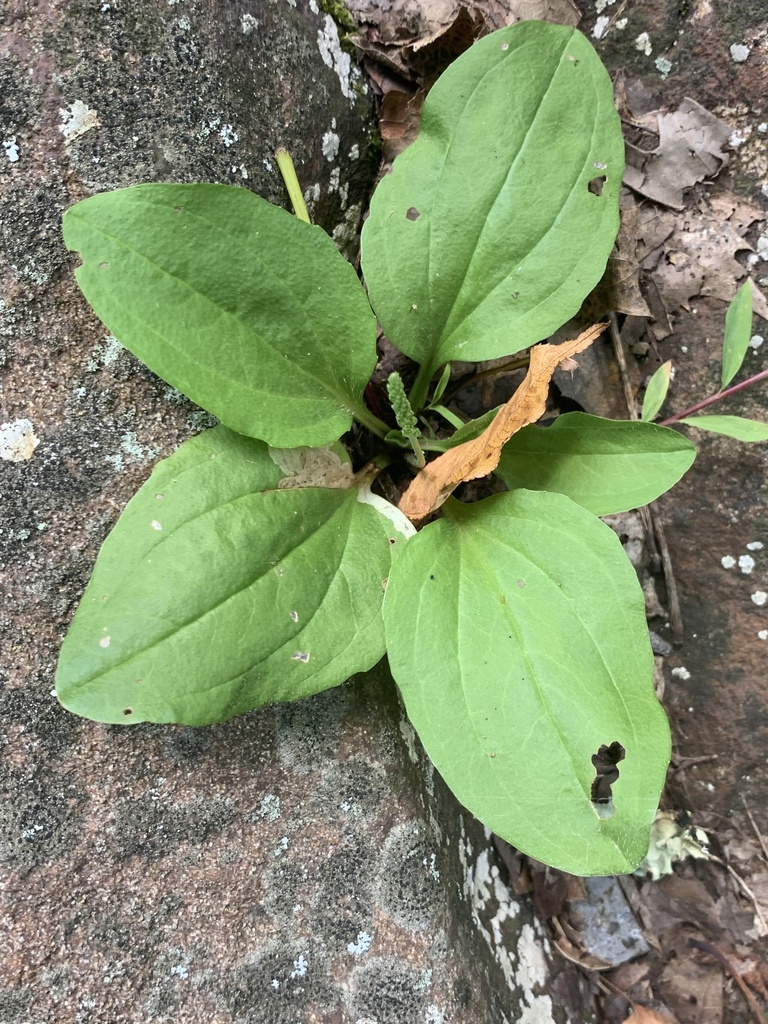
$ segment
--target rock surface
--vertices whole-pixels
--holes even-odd
[[[30,1024],[68,1021],[291,1024],[468,1024],[585,1019],[583,986],[568,973],[553,977],[548,946],[525,900],[513,897],[499,873],[490,839],[433,777],[384,673],[296,705],[269,708],[216,728],[106,727],[77,719],[60,709],[52,693],[58,648],[104,537],[152,465],[210,420],[139,364],[97,323],[73,283],[73,260],[60,241],[60,217],[67,205],[95,191],[151,180],[211,180],[241,184],[278,203],[284,195],[271,155],[278,143],[291,149],[316,218],[344,245],[356,229],[373,170],[368,150],[371,104],[330,19],[311,3],[84,0],[35,5],[9,0],[0,42],[1,227],[0,308],[0,447],[2,611],[0,875],[0,1020]]]

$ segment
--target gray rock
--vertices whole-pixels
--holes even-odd
[[[155,462],[210,420],[133,359],[98,323],[73,285],[73,259],[61,244],[60,215],[69,204],[94,191],[151,180],[236,182],[280,203],[284,195],[271,155],[278,143],[291,150],[317,218],[342,244],[357,227],[374,170],[368,149],[372,107],[361,80],[339,48],[333,23],[310,2],[79,0],[42,7],[9,0],[0,52],[1,265],[0,270],[0,421],[28,420],[39,443],[24,461],[0,461],[2,629],[0,789],[0,921],[0,1020],[38,1024],[66,1021],[306,1024],[439,1024],[586,1019],[579,987],[567,972],[556,975],[545,936],[525,900],[512,895],[496,863],[491,837],[455,804],[423,755],[383,667],[365,679],[295,705],[268,708],[215,728],[105,727],[64,713],[52,694],[58,648],[106,533]]]

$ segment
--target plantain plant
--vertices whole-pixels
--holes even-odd
[[[82,259],[76,278],[89,303],[114,335],[152,370],[222,421],[163,460],[128,505],[104,545],[62,648],[56,683],[57,698],[72,712],[107,723],[217,723],[270,702],[302,699],[368,670],[386,654],[409,716],[431,759],[459,800],[489,828],[537,859],[581,875],[632,871],[646,852],[670,749],[668,725],[651,685],[653,664],[640,586],[616,536],[597,516],[643,505],[673,485],[694,461],[694,447],[679,433],[649,422],[610,421],[578,413],[560,416],[551,427],[518,426],[535,419],[546,374],[511,401],[528,410],[495,444],[509,491],[466,503],[448,495],[460,480],[489,471],[484,439],[493,415],[465,425],[441,401],[452,360],[480,361],[517,353],[545,339],[574,315],[603,274],[618,228],[624,145],[608,76],[588,41],[574,29],[527,21],[482,38],[444,73],[425,102],[420,134],[378,185],[362,235],[363,284],[323,231],[239,187],[149,184],[89,197],[65,213],[64,240]],[[471,470],[460,469],[427,511],[406,513],[376,493],[376,473],[384,462],[400,463],[409,474],[426,453],[458,451],[460,441],[481,446]],[[377,360],[377,320],[393,345],[416,365],[409,396],[399,377],[388,384],[398,418],[366,404],[364,394]],[[342,442],[354,423],[374,438],[375,463],[354,466]],[[426,431],[424,409],[445,417],[446,430]],[[414,477],[434,482],[438,458]]]

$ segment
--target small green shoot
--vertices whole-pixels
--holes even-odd
[[[642,404],[641,419],[646,422],[652,422],[658,414],[666,398],[672,376],[672,361],[668,360],[655,371],[648,384]]]
[[[749,346],[752,321],[752,288],[748,278],[737,292],[726,313],[721,378],[723,389],[683,411],[661,421],[663,426],[681,423],[703,430],[727,436],[743,442],[758,442],[768,440],[768,424],[743,417],[728,415],[692,415],[768,378],[768,370],[757,373],[739,384],[726,387],[741,367]]]

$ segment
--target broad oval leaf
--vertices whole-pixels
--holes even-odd
[[[681,419],[677,422],[694,427],[723,435],[745,442],[756,442],[768,440],[768,423],[731,415],[714,415],[706,414]]]
[[[334,441],[351,426],[351,412],[362,407],[362,393],[376,362],[375,319],[355,272],[320,227],[312,227],[242,188],[209,184],[147,184],[90,197],[68,210],[64,218],[64,242],[83,257],[76,278],[88,301],[113,334],[156,373],[235,430],[277,446],[322,445]]]
[[[475,43],[440,78],[425,101],[419,137],[398,159],[376,190],[362,236],[362,263],[371,302],[387,335],[400,350],[433,371],[450,359],[481,360],[513,353],[545,338],[576,312],[603,272],[619,226],[618,198],[624,167],[623,144],[609,77],[588,40],[574,29],[541,22],[524,22],[496,32]]]
[[[265,445],[218,427],[188,442],[160,465],[129,504],[102,548],[91,579],[62,648],[56,682],[57,697],[66,708],[83,716],[110,723],[173,722],[195,725],[221,721],[272,701],[293,700],[339,684],[353,673],[371,668],[385,653],[380,607],[391,560],[404,537],[356,488],[278,487],[283,475]]]
[[[691,466],[696,456],[696,447],[676,431],[650,423],[611,420],[580,413],[568,413],[558,417],[550,427],[527,426],[513,436],[503,449],[497,473],[510,489],[521,488],[558,492],[566,495],[595,515],[605,515],[643,506],[671,488]]]
[[[519,490],[464,507],[453,499],[444,507],[450,518],[431,523],[409,543],[393,567],[383,606],[389,661],[411,720],[434,764],[459,800],[487,827],[534,858],[577,875],[632,872],[645,854],[670,752],[669,728],[653,689],[653,664],[641,588],[614,532],[563,495]],[[627,750],[613,789],[614,816],[601,819],[590,799],[595,772],[591,759],[602,745],[616,742]]]
[[[751,282],[748,278],[737,291],[726,312],[721,375],[722,388],[726,387],[740,369],[749,346],[752,323],[752,287]]]

